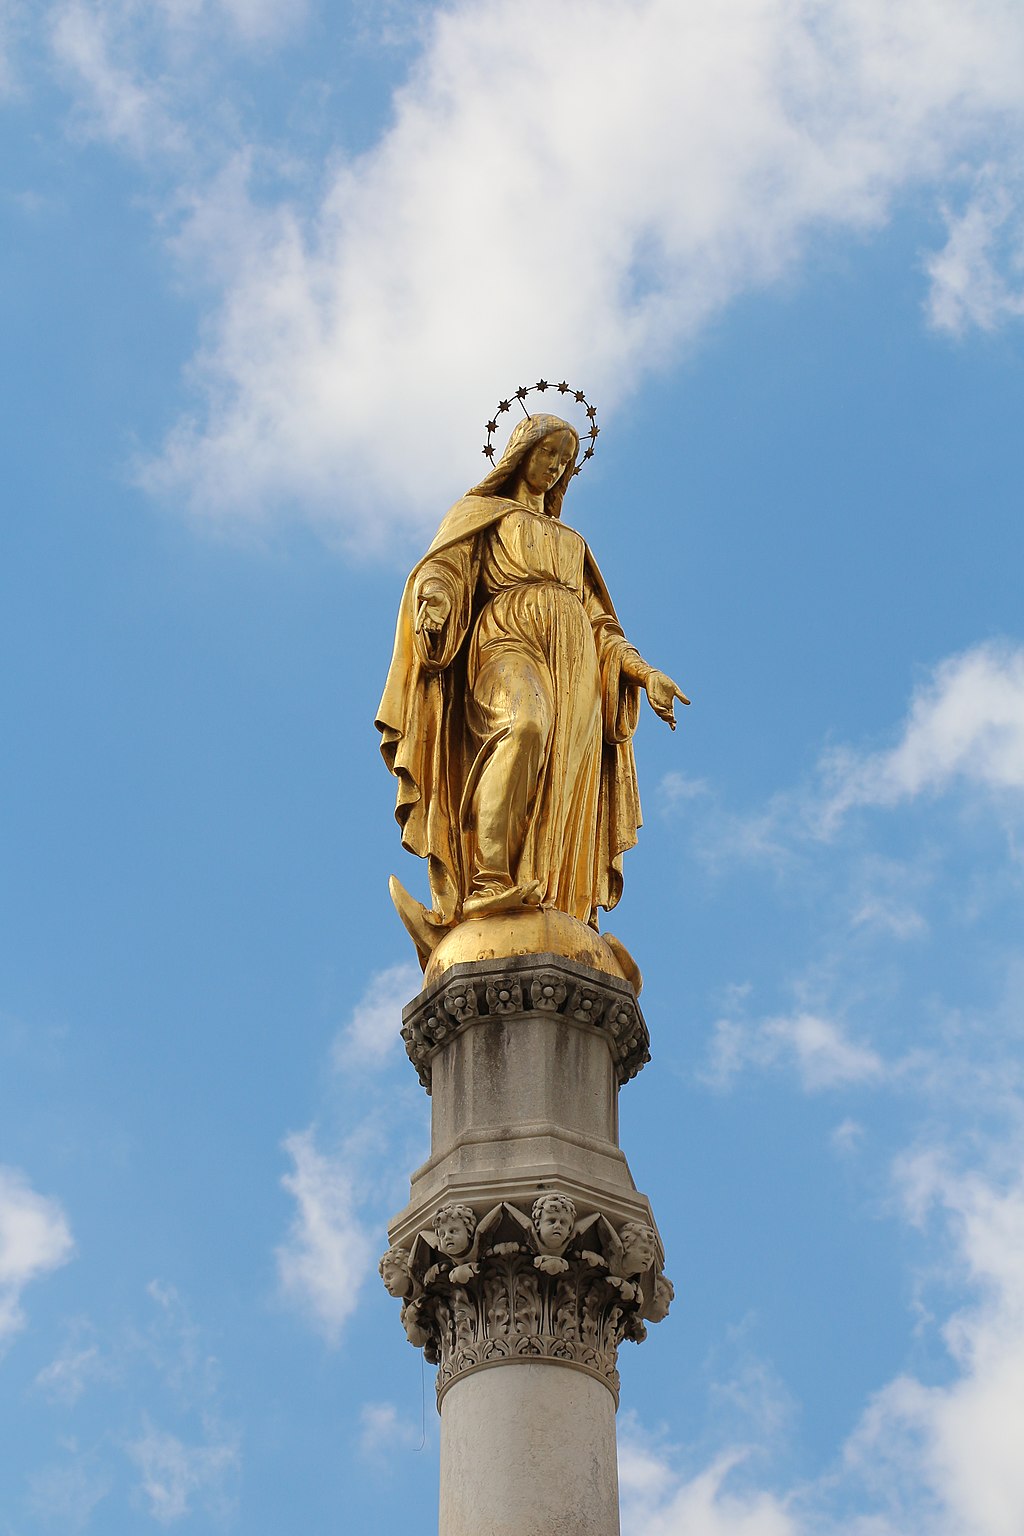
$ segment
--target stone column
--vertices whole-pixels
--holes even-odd
[[[587,1374],[544,1361],[523,1361],[515,1366],[475,1372],[452,1384],[441,1407],[441,1476],[439,1532],[447,1536],[619,1536],[614,1396],[602,1382]]]
[[[410,1204],[392,1221],[380,1273],[400,1303],[407,1338],[438,1366],[437,1391],[442,1424],[440,1534],[450,1536],[616,1536],[619,1531],[614,1418],[618,1400],[617,1348],[625,1340],[640,1342],[668,1310],[672,1287],[662,1273],[663,1251],[647,1198],[637,1191],[618,1143],[617,1091],[649,1058],[649,1038],[632,982],[592,933],[585,960],[562,952],[494,954],[486,922],[464,924],[485,954],[428,968],[425,989],[404,1009],[402,1034],[411,1060],[432,1100],[432,1156],[412,1176]]]

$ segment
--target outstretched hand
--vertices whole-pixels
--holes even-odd
[[[673,731],[676,727],[674,705],[677,698],[683,705],[690,705],[690,700],[667,674],[654,669],[648,675],[645,686],[649,702],[659,718],[667,722]]]

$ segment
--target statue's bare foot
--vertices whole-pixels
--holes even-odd
[[[479,918],[527,908],[537,908],[540,904],[541,889],[538,882],[532,881],[523,886],[493,883],[470,893],[463,905],[463,915],[465,919]]]

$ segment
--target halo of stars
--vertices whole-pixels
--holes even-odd
[[[574,388],[564,380],[555,385],[541,378],[535,384],[519,387],[510,398],[500,400],[492,418],[486,424],[487,438],[482,451],[493,467],[495,462],[494,435],[498,428],[499,418],[505,413],[511,410],[513,401],[518,401],[528,417],[530,413],[525,405],[526,397],[535,392],[555,391],[561,396],[571,398],[574,403],[583,407],[589,422],[589,431],[579,434],[581,443],[588,442],[580,461],[573,470],[573,475],[578,475],[587,461],[593,457],[599,431],[596,407],[588,402],[584,391]]]

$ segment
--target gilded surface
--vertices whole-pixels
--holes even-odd
[[[598,909],[614,907],[622,889],[622,853],[635,843],[641,817],[632,744],[643,689],[657,714],[674,728],[674,700],[688,702],[670,677],[647,664],[624,635],[603,579],[582,535],[560,522],[562,502],[580,447],[575,429],[554,415],[533,415],[518,423],[497,466],[447,513],[427,553],[410,574],[400,606],[393,660],[376,720],[386,763],[399,780],[396,812],[405,848],[427,860],[433,906],[425,908],[392,879],[392,896],[425,964],[440,939],[461,921],[549,908],[596,929]]]

